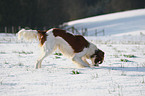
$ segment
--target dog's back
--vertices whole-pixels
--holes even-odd
[[[54,30],[53,28],[53,33],[55,37],[60,37],[66,41],[73,49],[75,53],[81,52],[84,48],[88,48],[89,47],[89,43],[83,36],[79,35],[73,35],[64,30],[63,30],[56,28]]]

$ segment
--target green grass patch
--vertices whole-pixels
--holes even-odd
[[[119,56],[118,55],[114,55],[115,58],[119,58]]]
[[[123,55],[124,57],[131,58],[136,58],[136,56],[134,55]]]
[[[80,72],[76,70],[74,70],[73,69],[72,74],[80,74]]]
[[[54,55],[61,56],[62,56],[62,53],[54,53]]]
[[[0,54],[6,54],[6,52],[0,52]]]
[[[6,60],[5,63],[5,64],[9,64]]]
[[[122,59],[119,61],[124,62],[132,62],[126,59]]]
[[[18,66],[25,66],[21,63],[18,63]]]
[[[56,59],[60,59],[62,57],[56,56],[55,57]]]
[[[56,59],[60,59],[61,57],[59,56],[62,56],[62,53],[55,53],[53,54],[57,56],[55,56]]]
[[[29,52],[21,51],[22,52],[13,51],[13,53],[23,54],[27,54],[25,55],[29,54],[33,54],[33,52]]]

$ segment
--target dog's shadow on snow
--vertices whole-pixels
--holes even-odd
[[[126,71],[132,71],[141,72],[145,72],[145,67],[110,67],[104,66],[100,66],[99,69],[104,69],[113,70]],[[96,69],[98,69],[97,67]]]

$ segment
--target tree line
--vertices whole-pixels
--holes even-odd
[[[83,18],[100,15],[109,13],[121,11],[134,9],[143,8],[145,7],[145,0],[0,0],[0,27],[9,26],[18,26],[34,28],[41,29],[45,27],[47,28],[56,27],[65,22],[78,19]]]

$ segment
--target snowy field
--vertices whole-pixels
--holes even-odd
[[[120,26],[120,30],[116,27],[118,33],[114,33],[114,27],[111,27],[112,22],[106,27],[101,27],[106,30],[108,35],[106,36],[92,37],[94,36],[84,37],[88,40],[94,43],[99,48],[105,52],[105,59],[103,63],[99,67],[91,68],[76,68],[75,64],[74,64],[68,59],[64,57],[60,54],[55,54],[60,52],[58,51],[49,56],[43,61],[41,69],[34,69],[35,64],[39,54],[39,50],[38,43],[34,42],[33,43],[21,41],[18,41],[16,35],[8,34],[0,34],[0,96],[145,96],[145,22],[142,18],[140,25],[136,25],[136,29],[129,30],[132,26],[136,22],[144,16],[145,19],[145,8],[140,10],[130,11],[124,12],[130,14],[132,13],[132,17],[137,18],[130,24],[128,28],[123,28],[127,24]],[[84,26],[88,24],[92,26],[88,19],[85,19],[81,26]],[[101,26],[106,26],[103,24],[108,24],[108,20],[104,20]],[[125,18],[125,15],[121,18],[116,12],[116,19]],[[141,11],[144,10],[144,14],[138,13],[138,11]],[[79,21],[72,21],[77,23],[72,23],[76,26]],[[120,20],[115,23],[124,22]],[[115,18],[114,14],[108,14],[111,15]],[[97,23],[91,23],[96,25],[97,29]],[[88,27],[90,31],[92,27]],[[99,16],[95,18],[102,18]],[[101,17],[104,18],[105,14]],[[99,22],[97,20],[93,22]],[[137,12],[135,14],[132,12]],[[128,19],[130,18],[126,15]],[[108,30],[113,30],[111,31],[107,31]],[[122,14],[124,13],[117,13]]]

